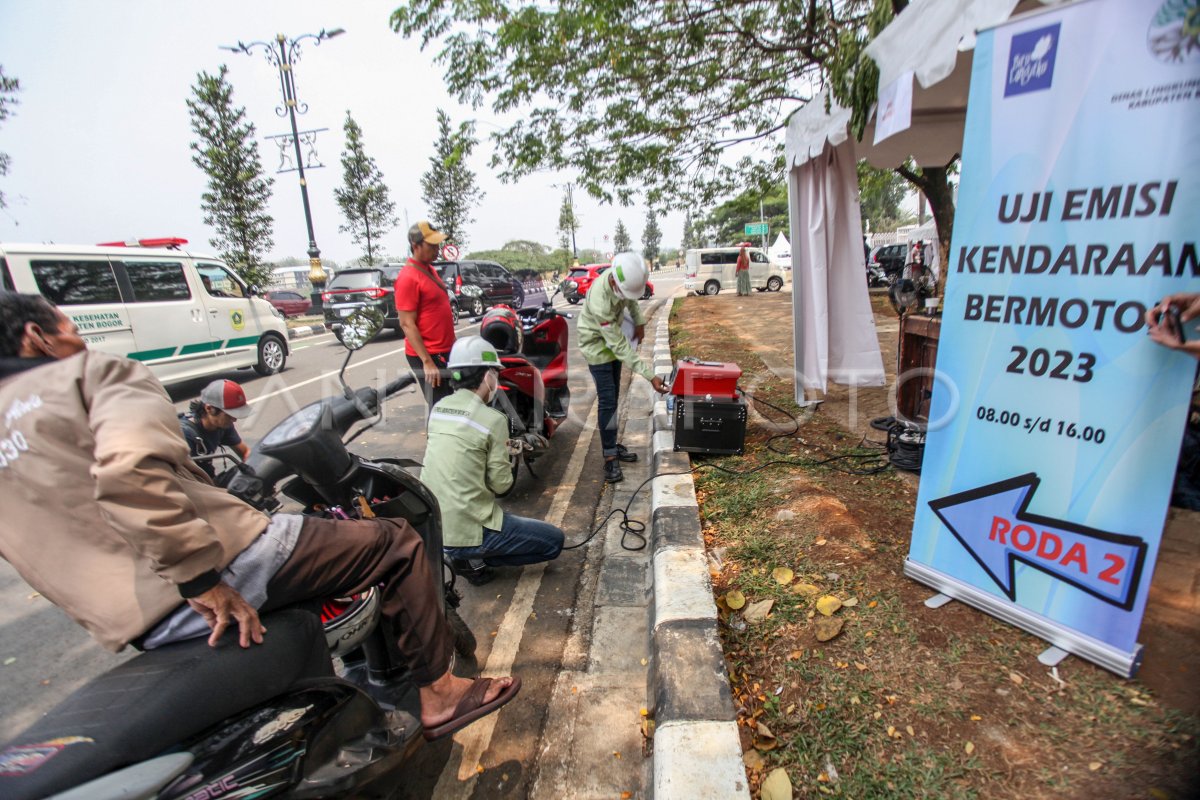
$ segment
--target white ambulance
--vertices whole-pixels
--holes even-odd
[[[86,246],[0,243],[0,289],[43,295],[72,319],[90,348],[122,355],[144,362],[164,384],[203,377],[238,367],[252,367],[264,376],[283,370],[289,352],[287,326],[277,311],[217,258],[183,250],[186,239],[166,238]]]
[[[687,249],[685,256],[685,290],[690,294],[717,295],[721,290],[736,291],[736,263],[740,251],[739,247]],[[787,273],[777,264],[771,261],[765,251],[756,247],[746,249],[750,260],[749,269],[751,287],[758,291],[778,292],[784,285]]]

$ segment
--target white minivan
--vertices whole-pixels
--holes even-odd
[[[185,251],[181,239],[142,240],[142,246],[84,246],[0,243],[0,289],[43,295],[73,320],[90,348],[123,355],[145,363],[164,384],[202,377],[234,368],[253,366],[263,376],[283,370],[289,351],[286,324],[270,304],[253,293],[236,274],[217,258]]]
[[[736,291],[736,264],[740,248],[736,247],[689,249],[686,253],[684,288],[689,293],[715,295],[723,290]],[[772,262],[762,248],[747,248],[750,261],[750,286],[759,291],[778,291],[783,287],[786,273],[780,266]]]

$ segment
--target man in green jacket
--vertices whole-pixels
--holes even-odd
[[[617,441],[617,411],[619,399],[621,363],[625,364],[651,383],[656,392],[665,393],[667,389],[663,379],[654,375],[651,369],[639,359],[633,346],[621,327],[627,311],[631,317],[635,327],[633,338],[639,341],[644,337],[645,318],[636,302],[645,292],[647,273],[642,257],[632,252],[622,252],[613,257],[612,265],[588,290],[577,328],[580,347],[596,385],[600,433],[604,458],[605,482],[614,483],[624,479],[620,461],[633,462],[638,458]]]
[[[468,336],[456,341],[447,360],[453,394],[437,402],[429,417],[422,480],[436,496],[441,511],[444,547],[453,560],[455,571],[473,584],[482,585],[492,579],[491,566],[518,566],[552,560],[560,554],[564,539],[563,531],[552,524],[503,512],[495,497],[510,490],[514,478],[509,459],[507,418],[500,411],[487,406],[499,385],[500,356],[494,347],[480,336]]]

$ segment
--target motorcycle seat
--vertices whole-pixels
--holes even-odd
[[[210,648],[205,637],[177,643],[138,655],[86,684],[0,750],[0,796],[12,800],[41,798],[159,754],[231,716],[282,693],[303,679],[332,675],[332,666],[320,621],[314,614],[298,609],[286,609],[262,616],[267,631],[263,644],[244,649],[238,645],[236,627],[226,633],[216,648]]]

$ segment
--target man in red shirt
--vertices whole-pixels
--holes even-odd
[[[408,234],[412,254],[396,279],[394,297],[400,323],[406,338],[405,352],[409,364],[420,385],[429,409],[451,392],[446,372],[447,358],[455,340],[454,322],[447,290],[432,262],[437,258],[446,235],[424,220],[412,226]]]

